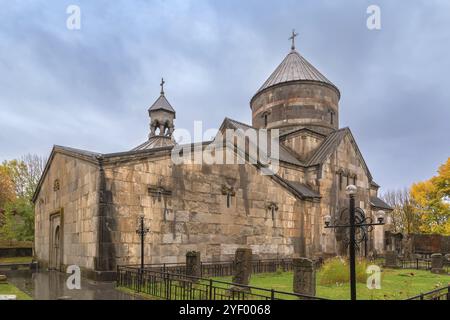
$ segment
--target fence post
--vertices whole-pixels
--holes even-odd
[[[271,289],[271,300],[274,300],[274,289]]]
[[[420,259],[416,258],[416,269],[419,270],[419,260]]]
[[[213,300],[212,297],[212,284],[213,280],[211,278],[209,281],[210,290],[209,291],[209,300]]]
[[[447,300],[450,300],[450,284],[447,289]]]

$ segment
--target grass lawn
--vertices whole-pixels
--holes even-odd
[[[31,263],[32,261],[32,257],[0,257],[0,264],[5,263]]]
[[[0,284],[0,295],[15,295],[17,296],[17,300],[32,300],[31,297],[26,294],[14,286],[10,284],[6,283],[7,284]]]
[[[395,269],[384,269],[382,273],[381,289],[377,290],[369,290],[364,283],[357,283],[357,298],[361,300],[400,300],[425,292],[450,284],[450,276],[433,274],[429,271],[421,270]],[[258,287],[288,292],[292,292],[292,282],[293,276],[292,272],[279,272],[281,273],[261,274],[254,274],[251,278],[250,285]],[[317,281],[316,296],[325,298],[343,300],[349,299],[350,293],[349,284],[329,285],[319,285],[321,276],[320,271],[317,274]],[[231,281],[231,277],[223,277],[214,280]]]

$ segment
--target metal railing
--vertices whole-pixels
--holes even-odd
[[[417,259],[405,260],[400,260],[401,264],[401,266],[403,269],[407,269],[426,270],[430,270],[431,268],[431,261],[428,259],[423,259],[415,258]]]
[[[250,286],[221,281],[199,277],[190,276],[168,272],[163,272],[150,269],[146,269],[142,270],[138,267],[122,266],[117,266],[117,286],[127,288],[137,292],[144,293],[160,299],[173,300],[327,300],[322,298],[312,296]]]
[[[405,300],[450,300],[450,284],[449,286],[433,290],[429,292],[419,294],[419,295],[414,296],[407,299]]]
[[[252,260],[252,274],[263,273],[271,273],[279,271],[292,271],[292,259],[259,259],[255,260]],[[200,273],[201,277],[216,277],[233,276],[235,269],[235,265],[233,261],[218,261],[214,262],[201,262],[201,269]],[[163,272],[169,272],[179,274],[186,274],[186,263],[162,263],[160,264],[148,264],[144,265],[144,270],[149,270]],[[138,265],[127,265],[127,267],[141,267]]]

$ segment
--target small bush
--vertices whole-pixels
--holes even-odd
[[[350,271],[349,267],[348,260],[344,259],[341,257],[336,257],[325,261],[319,273],[319,283],[322,285],[334,285],[332,284],[340,285],[349,282],[350,276]],[[367,262],[364,260],[358,260],[356,266],[356,281],[361,283],[365,283],[367,279],[366,269],[367,267]]]

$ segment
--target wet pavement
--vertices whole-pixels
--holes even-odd
[[[67,278],[71,275],[55,271],[43,272],[33,272],[29,270],[15,270],[13,271],[2,272],[7,275],[8,281],[33,298],[37,300],[54,300],[58,299],[79,300],[138,300],[139,297],[119,291],[115,289],[115,282],[97,282],[81,278],[81,289],[75,289],[71,290],[67,288],[66,284]]]

